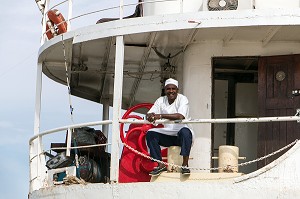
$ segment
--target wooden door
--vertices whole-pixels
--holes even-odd
[[[296,108],[300,108],[300,96],[296,97],[292,96],[292,90],[300,89],[300,55],[290,55],[286,56],[279,56],[263,57],[259,59],[258,74],[258,93],[259,113],[259,117],[287,116],[296,115]],[[258,157],[264,156],[273,152],[300,138],[300,123],[292,121],[293,122],[278,122],[260,123],[258,131]],[[284,153],[285,151],[282,153],[259,162],[258,163],[258,168],[270,163]]]

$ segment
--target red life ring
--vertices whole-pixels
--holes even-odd
[[[54,10],[49,10],[47,13],[47,15],[49,19],[46,25],[46,34],[48,38],[49,39],[53,38],[56,35],[58,35],[67,32],[67,23],[64,18],[62,14],[56,9],[52,9]],[[53,27],[56,26],[58,30],[56,31],[53,31]],[[50,21],[50,24],[47,24],[49,23]],[[52,28],[52,32],[51,29],[51,27]],[[56,34],[54,33],[56,32]],[[51,26],[52,24],[52,27]]]

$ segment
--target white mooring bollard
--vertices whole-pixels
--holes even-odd
[[[168,163],[171,163],[175,165],[182,165],[182,156],[180,156],[180,153],[181,147],[177,146],[170,146],[172,147],[168,147],[168,151],[167,160]],[[171,172],[180,172],[180,169],[177,167],[171,166],[173,165],[168,165],[168,171]]]
[[[214,159],[218,159],[218,163],[219,167],[218,172],[221,173],[237,173],[238,171],[238,160],[241,159],[245,159],[245,157],[239,157],[239,148],[235,146],[223,145],[221,146],[219,146],[219,157],[211,157]]]

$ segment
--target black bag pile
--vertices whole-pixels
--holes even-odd
[[[105,174],[105,168],[101,168],[104,163],[102,163],[102,158],[101,153],[105,154],[105,146],[100,146],[102,147],[97,147],[74,149],[71,150],[71,157],[66,156],[66,152],[57,153],[56,156],[48,155],[50,158],[46,163],[47,168],[52,169],[61,168],[75,165],[75,153],[78,157],[79,168],[77,168],[77,176],[83,179],[87,182],[99,182],[103,181],[103,178],[108,174]],[[72,146],[80,146],[102,144],[106,143],[107,140],[103,133],[99,130],[97,132],[94,128],[86,127],[76,128],[72,133],[72,141],[71,139]],[[104,172],[104,175],[101,173]]]
[[[84,127],[80,128],[76,128],[72,133],[72,144],[77,145],[95,145],[96,143],[95,137],[96,137],[95,129],[93,128],[87,127]]]
[[[66,156],[66,152],[65,151],[60,153],[59,152],[56,156],[52,156],[46,163],[46,167],[49,169],[53,169],[67,167],[73,164],[74,158],[74,156]]]
[[[85,154],[84,156],[80,156],[78,160],[79,164],[79,174],[81,178],[88,182],[100,182],[101,180],[101,173],[99,164],[96,163],[95,160],[88,158]]]

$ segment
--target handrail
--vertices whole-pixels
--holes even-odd
[[[51,10],[59,6],[60,5],[65,3],[69,1],[70,0],[65,0],[61,2],[57,4],[56,4],[49,9],[46,13],[50,10]]]
[[[102,9],[90,12],[88,12],[84,14],[79,15],[69,19],[69,21],[73,20],[80,17],[88,15],[97,13],[110,10],[116,9],[120,8],[119,4],[118,6],[114,6],[107,8]],[[157,3],[163,2],[178,1],[176,0],[152,0],[154,1],[142,2],[134,3],[124,4],[123,7],[126,7],[133,6],[146,4]]]
[[[164,119],[160,120],[156,120],[154,124],[162,124],[166,123],[170,124],[179,123],[183,124],[196,123],[253,123],[258,122],[256,123],[265,122],[270,122],[289,121],[300,121],[300,116],[283,116],[281,117],[270,117],[242,118],[234,118],[206,119],[193,119],[179,120],[175,120],[173,121]],[[120,123],[125,123],[132,124],[130,123],[139,124],[152,124],[146,120],[130,119],[119,119]]]
[[[31,161],[35,158],[42,154],[46,154],[44,153],[52,150],[66,150],[71,149],[69,150],[74,149],[89,148],[97,147],[106,146],[112,145],[110,144],[112,143],[107,143],[105,144],[100,144],[88,145],[73,147],[54,147],[47,150],[44,150],[40,153],[36,155],[31,157],[30,160]]]
[[[29,146],[33,140],[37,138],[48,134],[55,133],[60,131],[67,130],[69,128],[78,128],[86,126],[92,126],[101,125],[112,124],[112,120],[103,120],[105,121],[100,121],[85,123],[76,124],[72,125],[66,126],[61,127],[49,130],[43,132],[35,135],[29,139]]]
[[[231,118],[209,119],[193,119],[179,120],[175,120],[173,121],[164,119],[155,121],[155,124],[163,124],[167,123],[170,124],[179,123],[183,124],[196,123],[253,123],[270,122],[291,121],[300,121],[300,116],[283,116],[281,117],[266,117],[244,118]],[[112,120],[105,120],[103,121],[98,121],[94,122],[84,123],[61,127],[45,131],[34,136],[30,138],[29,143],[30,144],[34,139],[38,138],[38,137],[68,129],[69,128],[78,128],[86,126],[94,126],[99,125],[112,124]],[[120,119],[119,121],[120,123],[131,124],[151,124],[150,122],[146,120],[130,119]]]
[[[91,15],[97,13],[120,8],[119,4],[118,6],[114,6],[93,11],[78,15],[61,22],[60,24],[66,22],[69,24],[72,21],[76,19],[84,16]],[[125,7],[141,5],[145,4],[158,3],[165,2],[178,1],[176,0],[154,0],[152,1],[142,2],[132,3],[124,4],[122,5],[123,9]],[[70,0],[65,0],[61,2],[57,4],[56,4],[53,6],[48,10],[43,14],[45,14],[54,8],[69,1]],[[44,35],[51,30],[50,29],[47,31],[43,32],[43,36]],[[57,25],[59,25],[58,23]]]
[[[172,121],[168,120],[158,120],[153,124],[174,123],[180,123],[184,124],[193,123],[239,123],[246,122],[250,123],[257,122],[268,122],[291,121],[300,121],[299,112],[294,116],[271,117],[264,117],[258,118],[260,117],[252,118],[236,118],[214,119],[201,119],[179,120]],[[40,138],[45,135],[73,128],[77,128],[87,126],[94,126],[99,125],[112,124],[112,120],[103,120],[105,121],[100,121],[84,123],[65,126],[49,130],[43,132],[33,136],[29,141],[29,146],[36,138]],[[119,123],[125,123],[127,124],[131,123],[140,124],[150,124],[150,122],[146,120],[130,119],[119,119]],[[31,162],[42,154],[46,151],[43,150],[40,154],[39,151],[36,155],[32,154],[33,155],[30,159],[30,164],[32,164]],[[64,149],[69,150],[75,147],[66,146],[68,147],[63,147],[59,149]],[[89,146],[80,146],[80,148],[85,148],[94,147],[97,145],[93,145]],[[38,178],[37,176],[33,176],[33,177],[34,178],[30,179],[30,183],[34,180]],[[112,143],[107,143],[105,144],[100,144],[103,145],[109,145]]]
[[[70,147],[56,147],[50,148],[50,150],[54,150],[65,149],[69,149],[67,148],[72,149],[77,149],[86,148],[90,148],[102,146],[106,146],[111,145],[111,143],[107,143],[105,144],[101,144],[87,145],[82,146]]]
[[[209,119],[196,119],[176,120],[172,121],[166,119],[156,120],[154,124],[175,124],[181,123],[179,124],[200,123],[253,123],[270,122],[291,121],[295,121],[300,122],[300,115],[299,117],[298,112],[295,116],[270,117],[266,117],[246,118],[231,118]],[[29,146],[33,140],[39,137],[49,134],[73,128],[78,128],[86,126],[94,126],[99,125],[112,124],[112,120],[106,120],[102,121],[98,121],[94,122],[84,123],[61,127],[45,131],[34,136],[29,140]],[[119,123],[130,124],[153,124],[146,120],[142,120],[131,118],[133,119],[119,119]],[[84,148],[88,148],[103,145],[111,145],[111,143],[107,143],[105,144],[101,144],[91,145],[76,147],[59,147],[59,149],[67,149]],[[32,157],[31,159],[35,158],[39,155],[44,153],[46,151],[44,151],[39,154]],[[57,149],[55,148],[50,148],[53,149]]]

